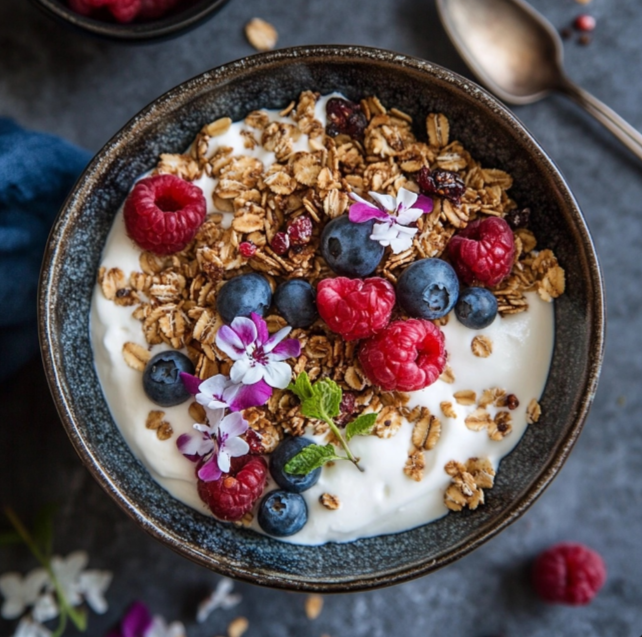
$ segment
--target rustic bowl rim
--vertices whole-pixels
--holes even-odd
[[[344,592],[367,590],[404,582],[430,573],[459,559],[496,535],[520,517],[540,496],[564,464],[582,429],[597,388],[604,352],[605,328],[605,301],[603,280],[594,245],[585,221],[577,203],[560,171],[520,121],[499,101],[472,81],[431,62],[389,51],[369,47],[345,45],[314,45],[296,47],[258,54],[225,64],[195,77],[166,92],[137,114],[105,145],[88,166],[60,211],[52,229],[44,256],[39,291],[39,332],[43,362],[49,385],[59,414],[71,441],[83,462],[99,483],[129,516],[150,534],[191,560],[225,575],[260,585],[299,591]],[[118,489],[81,433],[72,415],[72,396],[65,390],[64,371],[59,367],[55,352],[56,335],[51,332],[53,308],[48,302],[61,259],[60,239],[64,234],[70,210],[78,201],[104,155],[114,152],[131,128],[145,121],[153,121],[161,107],[176,101],[181,105],[208,85],[229,80],[272,63],[294,62],[301,63],[331,56],[334,61],[362,63],[387,63],[426,73],[428,79],[444,80],[493,110],[546,168],[559,191],[569,214],[575,222],[578,240],[585,249],[589,273],[589,301],[592,317],[586,382],[573,424],[559,441],[550,460],[538,477],[511,506],[465,541],[453,546],[437,559],[427,560],[417,565],[404,566],[397,570],[365,575],[356,573],[354,578],[331,581],[308,581],[279,573],[253,573],[251,569],[214,561],[195,546],[179,543],[169,530],[157,524],[125,493]]]
[[[59,0],[31,0],[36,6],[48,16],[73,28],[100,38],[132,44],[141,43],[150,43],[176,36],[197,26],[212,16],[224,6],[230,0],[201,0],[193,6],[183,11],[168,17],[142,23],[123,24],[101,21],[76,13],[66,6]]]

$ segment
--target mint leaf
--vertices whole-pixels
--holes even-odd
[[[53,504],[47,504],[37,514],[32,535],[34,540],[44,556],[51,557],[54,532],[54,517],[57,510],[57,506]]]
[[[307,373],[304,371],[299,374],[293,384],[292,382],[288,385],[287,389],[293,392],[302,402],[310,398],[314,395],[313,388]]]
[[[285,467],[285,472],[295,475],[305,475],[329,462],[329,461],[343,459],[341,456],[336,455],[333,445],[329,444],[324,446],[313,444],[307,446],[295,456],[289,460]]]
[[[357,417],[357,418],[347,425],[345,434],[348,441],[355,436],[363,436],[368,435],[371,433],[377,418],[377,413],[369,413],[367,414],[363,414]]]
[[[322,409],[329,418],[334,418],[340,414],[340,406],[342,398],[342,390],[334,381],[327,379],[318,381],[314,386],[315,393],[317,393],[320,397]]]

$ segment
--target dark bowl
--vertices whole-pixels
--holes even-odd
[[[393,584],[426,574],[465,555],[511,524],[535,501],[562,466],[582,428],[595,391],[603,355],[604,303],[601,275],[591,237],[576,202],[559,171],[515,116],[476,84],[428,62],[381,50],[346,46],[315,46],[288,49],[242,59],[198,76],[159,98],[128,123],[91,162],[64,206],[53,229],[44,260],[39,303],[41,343],[46,371],[57,407],[74,446],[93,475],[118,504],[148,532],[187,557],[218,572],[259,584],[299,590],[350,591]],[[160,152],[183,152],[203,125],[225,115],[238,120],[254,109],[284,107],[305,88],[327,93],[336,88],[353,99],[372,94],[422,120],[429,111],[440,111],[450,117],[452,134],[486,165],[510,170],[516,180],[512,195],[520,205],[533,207],[532,226],[542,245],[554,250],[567,274],[567,292],[555,302],[555,345],[551,369],[541,404],[545,415],[539,424],[529,427],[515,450],[503,460],[496,482],[483,508],[449,515],[433,523],[403,533],[315,547],[290,545],[207,517],[169,497],[131,453],[111,417],[95,374],[89,335],[89,310],[102,248],[116,212],[137,176],[154,166]]]
[[[161,19],[144,22],[123,24],[99,20],[81,15],[71,10],[63,0],[31,0],[34,4],[50,17],[77,30],[102,38],[124,42],[135,43],[151,42],[171,38],[192,29],[211,17],[230,0],[194,0],[186,9],[171,12]]]

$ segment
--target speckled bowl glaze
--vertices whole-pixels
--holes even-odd
[[[39,303],[41,343],[46,371],[61,418],[78,453],[100,484],[144,529],[185,556],[220,573],[259,584],[297,590],[342,592],[390,585],[431,572],[465,555],[512,523],[535,501],[562,466],[579,434],[595,392],[603,354],[604,305],[602,281],[593,243],[577,203],[556,167],[514,115],[476,84],[431,63],[386,51],[348,46],[313,46],[261,54],[219,67],[191,80],[160,97],[128,123],[92,161],[68,199],[53,228],[44,260]],[[255,108],[283,108],[305,88],[325,93],[338,89],[354,100],[372,94],[416,117],[418,137],[425,138],[423,121],[427,112],[438,111],[449,116],[453,138],[459,139],[485,165],[506,169],[516,177],[512,195],[520,205],[533,207],[532,226],[542,246],[554,249],[567,273],[567,291],[556,303],[556,339],[551,370],[541,403],[544,415],[539,424],[529,427],[516,449],[504,460],[486,504],[477,510],[451,514],[433,523],[403,533],[317,547],[290,545],[207,517],[169,497],[131,453],[111,417],[95,373],[89,335],[90,302],[103,247],[115,213],[137,176],[154,166],[160,152],[183,152],[204,123],[226,115],[238,120]]]
[[[194,0],[189,7],[181,11],[172,11],[166,16],[160,19],[126,24],[104,21],[81,15],[71,10],[63,0],[31,0],[35,5],[52,18],[75,29],[101,38],[129,43],[142,43],[168,39],[179,35],[197,26],[211,17],[230,0]]]

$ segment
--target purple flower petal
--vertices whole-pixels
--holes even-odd
[[[213,456],[201,466],[197,473],[199,479],[203,480],[205,482],[210,482],[218,480],[221,477],[222,473],[221,469],[219,467],[215,456]]]
[[[363,223],[374,219],[378,219],[382,220],[386,219],[390,216],[385,212],[376,207],[367,204],[359,203],[355,203],[350,206],[349,213],[349,220],[354,223]]]
[[[219,435],[222,437],[227,436],[227,438],[237,437],[245,433],[249,427],[248,423],[243,417],[240,412],[233,412],[225,417],[221,422],[219,426]]]
[[[278,361],[285,360],[289,358],[297,358],[301,352],[301,347],[300,342],[296,339],[287,339],[276,345],[270,354],[270,359]]]
[[[237,334],[230,326],[224,325],[218,331],[216,337],[216,345],[224,352],[234,360],[237,360],[245,354],[246,348],[245,346]]]
[[[263,349],[265,353],[269,353],[291,332],[292,328],[288,326],[277,331],[277,332],[270,336],[268,340],[264,343]]]
[[[153,623],[153,619],[146,605],[138,601],[133,603],[124,617],[121,623],[121,627],[122,637],[143,637]]]
[[[246,317],[237,317],[231,324],[231,329],[235,332],[242,343],[244,351],[250,345],[256,341],[258,333],[257,325],[254,320]]]
[[[199,386],[203,381],[199,378],[193,375],[184,372],[180,372],[180,377],[183,384],[185,388],[190,394],[195,395],[199,393]]]
[[[269,338],[269,334],[265,320],[261,316],[256,313],[252,312],[250,315],[250,317],[256,327],[258,339],[259,344],[264,344]]]
[[[261,406],[267,403],[273,392],[272,388],[262,380],[258,382],[250,385],[239,384],[229,388],[226,392],[225,398],[231,411],[235,412],[256,406]]]
[[[413,208],[418,208],[422,210],[424,214],[429,213],[433,211],[433,201],[431,198],[424,195],[419,195],[416,201],[413,205]]]

